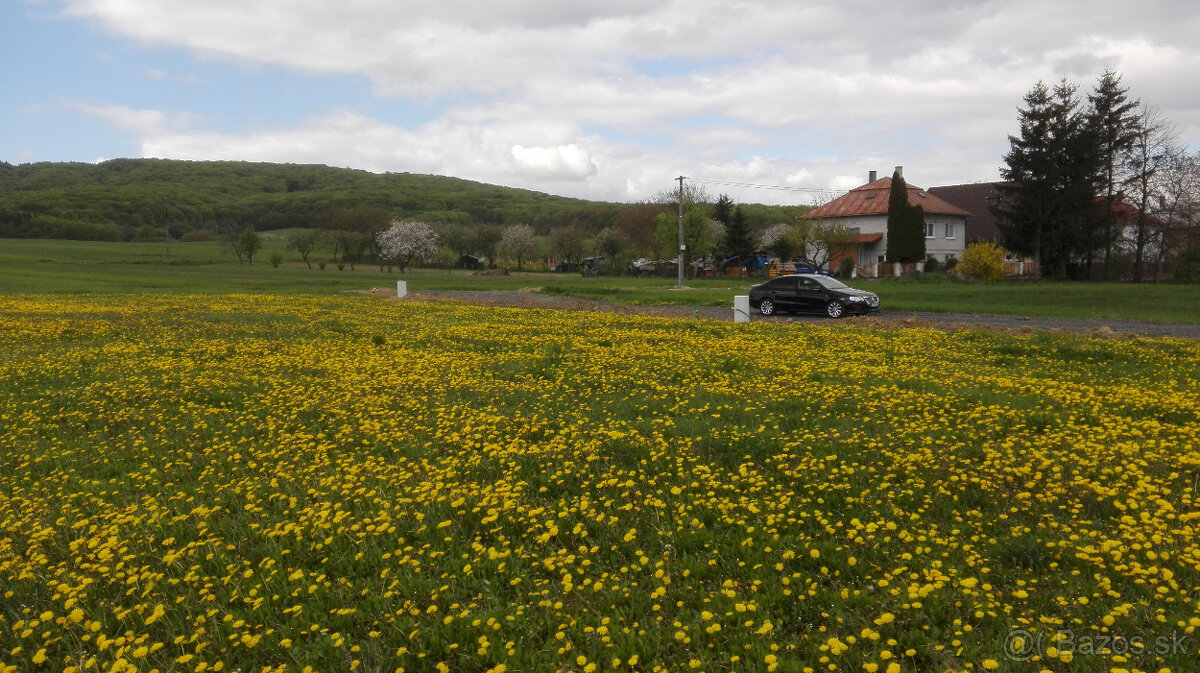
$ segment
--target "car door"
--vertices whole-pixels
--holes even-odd
[[[826,302],[825,288],[814,279],[801,276],[798,280],[798,287],[795,294],[796,310],[813,312],[822,310]]]
[[[773,280],[767,283],[767,296],[773,300],[780,311],[795,311],[797,299],[796,295],[797,289],[796,278],[791,276],[784,276]]]

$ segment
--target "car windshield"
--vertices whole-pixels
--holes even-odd
[[[848,286],[836,279],[826,276],[819,275],[811,277],[828,289],[848,289]]]

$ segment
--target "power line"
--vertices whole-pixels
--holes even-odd
[[[833,193],[840,193],[844,190],[835,190],[831,189],[803,187],[784,185],[769,185],[735,181],[688,177],[688,179],[694,182],[709,184],[775,190],[784,191],[805,192],[826,194]]]

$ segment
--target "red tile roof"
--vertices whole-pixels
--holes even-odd
[[[890,177],[885,177],[852,190],[845,195],[802,216],[807,219],[845,217],[867,215],[887,215],[888,203],[892,181]],[[906,185],[909,204],[921,205],[926,213],[970,216],[970,213],[947,202],[913,185]]]

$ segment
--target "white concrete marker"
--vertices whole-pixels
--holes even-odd
[[[746,323],[750,322],[750,304],[748,295],[735,295],[733,308],[734,314],[734,323]]]

